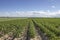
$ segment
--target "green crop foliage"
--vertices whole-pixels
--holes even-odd
[[[34,22],[30,21],[29,32],[28,31],[29,37],[34,38],[36,34],[35,28],[33,23]]]
[[[6,35],[4,34],[9,34],[10,32],[14,33],[13,36],[16,35],[16,37],[21,37],[18,35],[21,35],[25,30],[28,24],[28,20],[26,19],[20,19],[16,18],[18,19],[13,19],[9,20],[5,19],[8,21],[0,21],[0,31],[2,34],[0,34],[0,37],[4,35],[1,35],[3,34]]]
[[[60,20],[59,18],[37,18],[33,19],[40,29],[40,31],[44,33],[49,39],[50,40],[60,40],[60,28],[59,30],[60,25],[59,27],[60,22],[59,20]],[[58,27],[56,27],[57,25]]]
[[[39,28],[39,32],[40,30],[44,35],[48,37],[49,40],[60,40],[60,18],[4,18],[0,18],[0,37],[1,37],[12,32],[14,34],[11,36],[15,36],[17,38],[21,37],[22,35],[25,31],[28,26],[28,35],[30,38],[34,38],[36,36],[36,32],[35,27],[36,27],[33,22],[34,21],[38,28]],[[27,24],[30,23],[29,25]],[[33,21],[31,20],[33,19]]]

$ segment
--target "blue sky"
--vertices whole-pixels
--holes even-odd
[[[20,16],[18,17],[23,16],[21,17],[25,16],[23,17],[34,16],[38,16],[38,17],[42,16],[46,17],[46,16],[50,17],[57,16],[59,13],[60,15],[60,0],[0,0],[0,16]]]

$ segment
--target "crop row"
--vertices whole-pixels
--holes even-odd
[[[60,40],[60,35],[59,37],[60,33],[60,30],[58,29],[54,26],[50,25],[49,21],[47,24],[47,21],[45,21],[41,19],[34,19],[35,23],[37,24],[40,29],[40,32],[41,30],[44,34],[45,35],[50,39],[48,40],[56,40],[54,39],[59,40]],[[57,35],[58,35],[58,36],[57,37]]]
[[[30,21],[30,24],[28,33],[30,38],[34,38],[36,34],[35,28],[33,23],[34,22]]]
[[[7,34],[10,36],[11,36],[16,39],[16,38],[20,38],[25,35],[23,35],[24,33],[26,36],[25,31],[27,33],[28,32],[27,36],[31,38],[33,38],[37,35],[36,34],[35,28],[33,22],[29,19],[16,19],[14,20],[10,20],[4,21],[0,21],[0,38]],[[28,24],[29,22],[29,26]],[[28,31],[27,29],[28,27]]]
[[[6,35],[4,34],[9,34],[11,32],[14,34],[12,36],[20,37],[22,33],[23,33],[27,26],[28,22],[28,20],[26,19],[18,19],[14,20],[4,21],[0,22],[0,37]]]

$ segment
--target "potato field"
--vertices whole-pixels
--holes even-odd
[[[60,40],[60,18],[0,18],[0,40]]]

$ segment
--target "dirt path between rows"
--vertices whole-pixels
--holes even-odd
[[[30,24],[29,24],[27,32],[27,39],[25,40],[42,40],[42,39],[35,27],[33,28],[35,28],[36,36],[34,38],[30,38],[28,33],[29,31]]]
[[[40,29],[36,23],[32,20],[35,26],[35,28],[37,31],[38,35],[40,35],[41,39],[44,40],[48,40],[47,36],[43,35],[45,34],[41,32]]]
[[[29,40],[42,40],[41,36],[39,35],[38,30],[37,31],[35,27],[36,34],[35,38]]]

